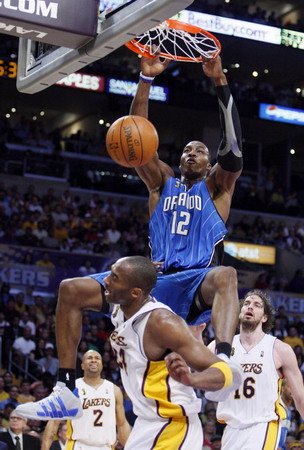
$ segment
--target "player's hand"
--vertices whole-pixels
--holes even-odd
[[[225,76],[222,69],[221,57],[219,55],[214,58],[204,60],[202,63],[203,70],[206,76],[214,79],[219,78]]]
[[[191,378],[192,376],[190,370],[185,361],[180,355],[174,352],[171,353],[165,357],[167,368],[170,376],[177,381],[189,386],[191,385]]]
[[[157,54],[154,58],[148,58],[143,56],[141,59],[141,70],[143,74],[150,77],[154,77],[160,74],[165,70],[168,65],[170,61],[170,60],[166,59],[162,60]]]
[[[194,337],[202,343],[204,344],[203,338],[202,334],[205,329],[207,325],[208,324],[205,323],[197,325],[192,326],[194,325],[189,326],[190,331]]]

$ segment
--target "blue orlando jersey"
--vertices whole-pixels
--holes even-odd
[[[184,269],[191,268],[203,268],[208,267],[212,260],[216,244],[223,240],[227,231],[224,223],[214,205],[204,180],[194,184],[188,191],[185,184],[180,179],[171,177],[166,183],[156,208],[151,217],[149,225],[150,235],[150,243],[152,250],[152,261],[159,262],[164,262],[164,272],[170,268]]]

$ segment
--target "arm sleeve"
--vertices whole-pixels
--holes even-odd
[[[216,89],[218,98],[220,113],[220,119],[223,135],[218,151],[217,157],[218,162],[222,169],[231,172],[236,172],[242,169],[243,164],[242,153],[242,139],[240,121],[238,112],[228,85],[218,86]]]

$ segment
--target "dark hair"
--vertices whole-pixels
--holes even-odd
[[[272,305],[270,297],[264,292],[258,289],[253,289],[245,294],[244,298],[241,302],[240,305],[241,309],[247,297],[254,295],[258,296],[262,300],[264,308],[264,313],[267,317],[267,321],[262,324],[262,329],[265,333],[269,333],[273,326],[274,322],[274,316],[275,310]]]
[[[155,267],[152,262],[148,259],[142,256],[132,256],[124,258],[128,266],[132,269],[132,273],[130,275],[130,283],[132,283],[133,287],[137,287],[141,289],[145,295],[148,295],[155,285],[157,279],[157,275]]]

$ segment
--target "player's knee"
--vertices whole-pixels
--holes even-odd
[[[215,281],[217,289],[227,290],[236,289],[237,287],[237,272],[233,267],[229,266],[227,267],[221,267],[217,274]]]
[[[72,303],[76,304],[75,303],[77,299],[77,280],[75,279],[66,279],[62,281],[61,280],[59,287],[59,297],[58,299],[61,305],[69,305]]]

